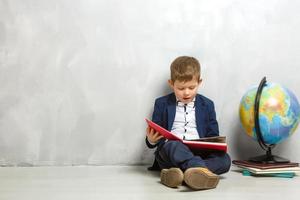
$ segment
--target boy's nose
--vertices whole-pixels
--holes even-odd
[[[189,90],[186,89],[184,92],[185,97],[186,96],[189,95]]]

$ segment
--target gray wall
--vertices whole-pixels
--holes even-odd
[[[264,75],[269,81],[281,83],[289,88],[300,98],[299,64],[300,60],[300,0],[252,0],[218,0],[205,1],[193,0],[150,0],[76,0],[0,0],[0,165],[9,165],[138,164],[152,162],[152,151],[145,147],[144,141],[146,124],[143,118],[151,116],[154,99],[170,92],[167,83],[170,62],[179,55],[189,55],[197,57],[201,61],[204,81],[198,92],[214,100],[221,133],[228,137],[229,151],[233,159],[240,158],[244,159],[262,153],[257,143],[249,138],[242,130],[238,116],[239,101],[249,87],[258,83]],[[300,144],[300,128],[292,137],[280,144],[274,149],[275,153],[299,162]]]

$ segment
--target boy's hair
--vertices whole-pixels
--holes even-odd
[[[201,72],[200,68],[200,64],[198,60],[196,58],[187,56],[182,56],[178,57],[172,62],[170,67],[171,73],[171,79],[173,83],[177,80],[177,81],[184,82],[192,80],[194,78],[196,78],[197,81],[200,81],[200,76]]]

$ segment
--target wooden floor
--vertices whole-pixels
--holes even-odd
[[[151,172],[147,171],[145,166],[71,166],[69,167],[0,167],[0,200],[35,200],[47,200],[51,199],[56,200],[112,200],[117,199],[140,200],[147,199],[151,200],[160,199],[168,200],[181,199],[187,200],[195,199],[199,200],[228,199],[254,200],[267,199],[277,200],[287,199],[285,200],[299,199],[300,193],[300,177],[288,178],[273,178],[244,176],[233,167],[230,172],[222,176],[219,184],[216,189],[200,191],[193,191],[184,185],[176,189],[167,188],[159,182],[159,174],[156,172]]]

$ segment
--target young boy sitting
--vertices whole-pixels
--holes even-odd
[[[161,97],[156,99],[152,117],[152,121],[170,131],[183,139],[198,139],[204,137],[219,136],[219,129],[213,102],[209,99],[197,93],[199,87],[202,81],[200,70],[200,64],[196,58],[186,56],[182,56],[175,59],[171,65],[171,78],[168,82],[174,93]],[[195,190],[215,188],[219,181],[219,175],[228,171],[231,164],[231,159],[227,153],[219,151],[210,151],[190,149],[180,141],[167,140],[152,128],[148,127],[147,132],[146,143],[149,148],[157,148],[155,152],[155,161],[151,169],[157,168],[162,170],[160,176],[162,184],[172,188],[181,185],[183,181],[190,187]]]

